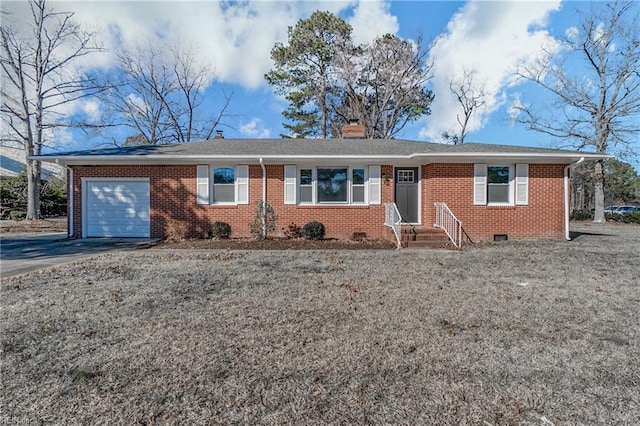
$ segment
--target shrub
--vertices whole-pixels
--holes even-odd
[[[302,236],[307,239],[312,240],[319,240],[324,239],[325,235],[325,228],[323,224],[317,221],[311,221],[304,225],[302,232]]]
[[[300,238],[302,235],[302,230],[299,226],[292,222],[289,226],[288,224],[288,228],[287,230],[283,230],[287,238],[296,239],[296,238]]]
[[[42,181],[40,192],[40,211],[43,216],[61,216],[66,215],[67,209],[67,194],[65,181],[58,179],[52,178],[48,181]],[[0,197],[3,209],[10,211],[26,211],[27,205],[27,176],[24,170],[16,176],[0,179]]]
[[[276,230],[277,216],[269,203],[262,200],[256,204],[256,212],[253,221],[249,224],[251,235],[259,239],[266,239],[269,231]]]
[[[626,215],[623,215],[623,219],[621,220],[625,223],[633,223],[640,224],[640,212],[633,212]]]
[[[9,213],[11,220],[18,221],[25,219],[26,215],[26,212],[24,211],[17,210],[13,210]]]
[[[630,223],[640,223],[640,212],[633,212],[628,214],[620,214],[616,213],[608,214],[604,214],[607,221],[615,222]]]
[[[169,242],[178,242],[186,239],[188,232],[188,227],[186,222],[175,220],[169,220],[166,227],[166,233],[165,240]]]
[[[593,215],[590,211],[586,210],[574,210],[571,214],[571,220],[576,220],[580,221],[585,220],[589,220],[593,219]]]
[[[215,238],[224,239],[228,239],[231,234],[231,227],[228,223],[220,221],[215,221],[212,226],[212,236]]]

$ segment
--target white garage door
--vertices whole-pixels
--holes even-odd
[[[84,181],[84,237],[150,237],[149,181],[147,179],[141,180],[106,180],[93,179]]]

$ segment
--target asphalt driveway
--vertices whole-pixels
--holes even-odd
[[[3,235],[0,239],[0,274],[3,278],[61,264],[102,253],[117,250],[127,250],[144,247],[155,240],[147,239],[125,238],[106,238],[72,239],[67,238],[66,233],[29,234],[19,233],[13,234],[9,233]]]

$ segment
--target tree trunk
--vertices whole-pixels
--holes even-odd
[[[603,160],[599,160],[595,163],[594,184],[594,197],[595,207],[593,223],[604,223],[606,222],[604,214],[604,174],[603,172],[604,168],[603,164]]]
[[[26,160],[27,168],[27,192],[28,190],[27,205],[26,220],[41,219],[40,204],[40,177],[41,173],[40,171],[41,167],[40,162],[28,159]]]

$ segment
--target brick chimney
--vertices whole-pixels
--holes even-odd
[[[350,119],[348,124],[345,124],[342,128],[342,137],[346,139],[361,139],[365,138],[365,129],[364,125],[358,124],[358,119]]]
[[[223,133],[223,131],[221,130],[216,130],[216,134],[214,138],[215,139],[222,139],[224,138]]]

